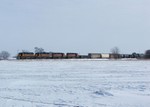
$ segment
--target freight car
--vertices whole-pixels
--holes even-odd
[[[93,59],[97,59],[102,58],[102,57],[101,53],[90,53],[88,54],[89,58]]]
[[[39,53],[35,53],[35,58],[38,59],[51,59],[52,57],[52,53],[46,52],[41,52]]]
[[[109,59],[110,58],[110,54],[102,53],[101,52],[102,59]]]
[[[61,59],[65,58],[65,54],[63,53],[52,53],[52,58],[55,59]]]
[[[111,54],[109,55],[110,59],[118,59],[122,57],[120,54]]]
[[[99,58],[104,59],[109,59],[110,58],[110,54],[100,53],[90,53],[88,54],[89,58],[94,59],[101,59]]]
[[[66,56],[67,59],[75,58],[79,58],[79,57],[78,53],[67,53]]]
[[[20,52],[19,54],[18,52],[17,59],[35,59],[35,56],[33,52]]]
[[[91,58],[87,55],[79,55],[79,58],[82,59],[88,59]]]

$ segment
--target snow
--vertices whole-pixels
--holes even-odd
[[[8,61],[0,61],[0,107],[150,107],[150,61],[144,61],[132,60],[128,61],[124,60],[123,61],[107,60],[10,60]]]

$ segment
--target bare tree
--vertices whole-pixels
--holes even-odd
[[[119,54],[120,52],[118,47],[115,47],[111,49],[111,53],[112,57],[111,58],[117,59],[121,56]]]
[[[34,50],[35,48],[35,53],[40,53],[44,52],[44,49],[43,48],[35,47]]]
[[[10,56],[10,54],[6,51],[2,51],[0,54],[0,59],[5,60],[9,58]]]

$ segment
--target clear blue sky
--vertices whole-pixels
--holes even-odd
[[[150,49],[150,0],[0,0],[0,51],[4,50],[8,51],[14,55],[19,51],[23,50],[34,51],[34,47],[41,47],[45,49],[45,51],[68,52],[78,52],[84,54],[91,52],[98,52],[109,53],[111,48],[115,46],[119,47],[119,48],[122,53],[143,52],[147,49]]]

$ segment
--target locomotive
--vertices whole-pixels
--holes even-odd
[[[52,58],[52,54],[47,52],[42,52],[38,53],[35,53],[34,57],[35,55],[35,59],[48,59]]]
[[[35,56],[33,52],[20,52],[19,54],[18,52],[17,59],[35,59]]]
[[[66,59],[79,58],[79,57],[78,53],[68,53],[65,55],[64,53],[56,52],[58,53],[47,52],[43,52],[35,53],[35,54],[32,52],[20,52],[19,54],[18,52],[17,59]]]

